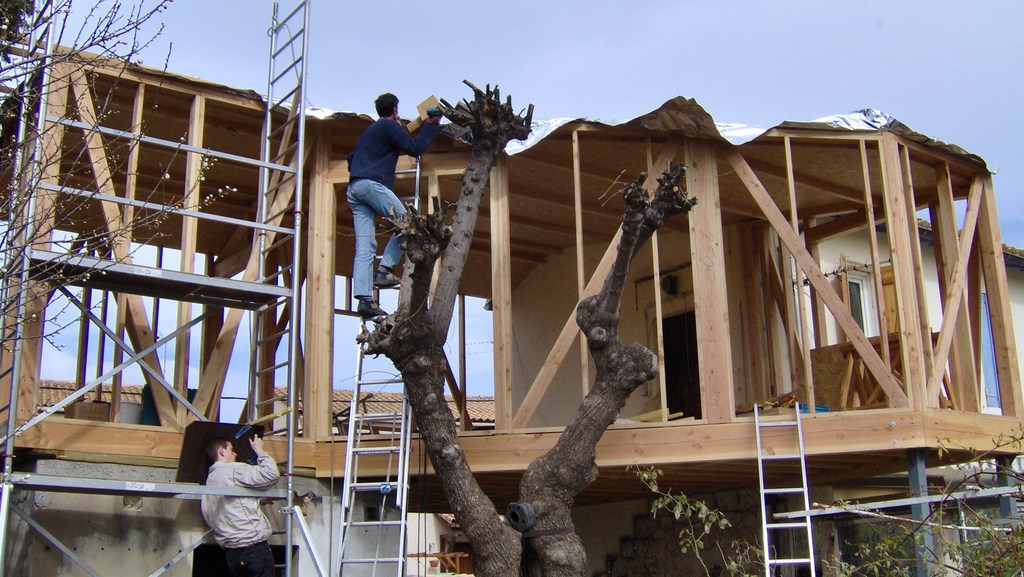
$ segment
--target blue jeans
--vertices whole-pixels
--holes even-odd
[[[276,571],[272,552],[267,542],[263,541],[249,546],[236,549],[224,549],[225,557],[232,576],[237,577],[275,577]]]
[[[372,295],[373,260],[376,255],[375,220],[377,216],[388,216],[393,212],[398,216],[406,213],[405,207],[393,192],[385,186],[375,181],[367,179],[359,179],[349,184],[346,196],[353,215],[355,238],[355,250],[352,275],[353,289],[353,297],[367,297]],[[404,249],[397,234],[392,234],[383,252],[380,265],[391,269],[404,255]]]

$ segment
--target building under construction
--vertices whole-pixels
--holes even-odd
[[[597,447],[600,477],[575,500],[593,571],[604,571],[606,556],[624,557],[586,519],[630,518],[650,493],[636,478],[636,467],[662,469],[662,484],[692,495],[764,490],[762,471],[796,480],[804,496],[900,473],[904,486],[888,494],[920,494],[930,467],[975,461],[980,454],[1008,464],[1018,451],[1002,441],[1021,434],[1024,409],[1013,315],[1022,306],[1010,288],[1024,286],[1020,258],[1003,251],[991,172],[980,157],[925,136],[873,110],[820,122],[788,122],[739,142],[692,100],[676,97],[648,114],[617,126],[583,120],[537,125],[529,141],[510,145],[493,171],[459,292],[487,304],[493,342],[493,383],[467,383],[466,329],[451,346],[448,389],[463,428],[459,438],[480,483],[500,511],[516,499],[519,479],[532,460],[550,448],[590,387],[594,371],[575,320],[575,304],[598,289],[611,264],[622,214],[618,185],[677,162],[687,165],[686,188],[698,201],[688,215],[666,223],[634,267],[622,305],[621,338],[643,343],[662,359],[658,377],[636,391]],[[351,212],[344,206],[348,154],[372,117],[305,109],[303,59],[272,64],[271,84],[263,95],[144,67],[93,58],[57,63],[40,79],[43,95],[4,119],[4,150],[39,170],[4,189],[32,190],[32,201],[4,216],[12,230],[4,289],[7,302],[2,390],[7,424],[3,495],[4,575],[54,575],[75,564],[88,575],[122,570],[129,548],[148,574],[199,575],[197,556],[206,530],[194,499],[204,488],[181,470],[201,468],[187,432],[191,423],[258,423],[266,429],[268,449],[287,471],[280,539],[295,575],[339,572],[340,500],[351,420],[334,395],[353,376],[335,358],[356,355],[357,322],[349,283],[353,253]],[[455,204],[471,146],[449,125],[420,159],[402,159],[395,192],[429,207]],[[449,511],[416,436],[407,448],[410,512]],[[56,403],[44,400],[49,369],[74,361],[77,392]],[[482,428],[466,409],[469,385],[493,394],[494,420]],[[128,417],[121,384],[144,385],[148,418]],[[234,374],[246,374],[244,409],[229,415],[222,402]],[[360,477],[388,475],[389,460],[364,456]],[[800,432],[763,425],[793,417],[791,398],[800,401]],[[809,558],[835,553],[831,541],[817,537]],[[769,509],[803,509],[804,501],[769,499]],[[63,351],[46,344],[57,334],[74,336]],[[796,453],[801,459],[766,461],[764,456]],[[276,42],[307,42],[296,34]]]

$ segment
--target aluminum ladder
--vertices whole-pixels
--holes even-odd
[[[765,576],[770,577],[777,574],[773,570],[778,567],[808,567],[810,577],[816,577],[813,550],[813,541],[810,517],[805,515],[800,521],[773,522],[769,519],[767,498],[772,495],[785,496],[802,495],[804,512],[810,510],[804,445],[801,421],[801,405],[797,401],[792,420],[762,420],[758,404],[754,407],[761,513]],[[798,451],[794,453],[765,453],[762,437],[765,429],[774,427],[787,428],[795,432]],[[799,463],[800,485],[793,486],[790,479],[792,475],[766,474],[765,462]],[[806,553],[802,556],[781,557],[774,554],[774,543],[786,536],[790,537],[789,550],[795,552],[798,545],[798,536],[802,530],[806,540]]]
[[[301,531],[318,574],[323,577],[325,572],[300,510],[294,503],[293,472],[297,370],[295,360],[301,323],[301,278],[296,265],[302,260],[302,201],[305,142],[305,110],[310,19],[309,0],[298,0],[290,11],[282,12],[278,2],[274,3],[268,35],[270,39],[266,101],[261,139],[260,185],[256,210],[260,227],[254,230],[253,252],[258,254],[255,282],[287,289],[282,296],[252,312],[248,422],[267,421],[269,434],[287,433],[286,504],[279,510],[287,519],[284,530],[285,551],[284,575],[293,575],[292,547],[295,540],[295,526]],[[278,396],[275,391],[283,383],[287,392]],[[285,420],[285,426],[274,425],[280,416]]]
[[[361,344],[357,349],[355,385],[348,410],[347,444],[344,473],[342,521],[339,536],[339,572],[341,577],[374,577],[386,575],[405,577],[409,479],[409,449],[412,430],[411,412],[401,376],[377,380],[365,378],[365,350]],[[421,159],[417,156],[414,168],[397,170],[398,175],[408,174],[414,177],[414,195],[398,197],[419,210],[420,200]],[[373,412],[365,409],[375,396],[390,393],[394,410]],[[360,462],[365,458],[378,466],[362,476],[373,480],[360,480]],[[360,325],[362,332],[369,331],[365,319]],[[378,290],[374,288],[374,298],[379,303]],[[371,499],[378,496],[374,506],[370,505]]]
[[[344,474],[342,524],[340,533],[339,562],[341,577],[394,575],[404,577],[406,562],[406,529],[409,482],[409,451],[411,432],[411,412],[404,390],[404,384],[400,377],[377,380],[363,379],[365,353],[360,346],[357,355],[357,377],[348,412],[348,435]],[[366,410],[370,403],[389,392],[396,410]]]

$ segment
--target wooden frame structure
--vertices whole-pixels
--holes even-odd
[[[515,483],[531,459],[550,447],[593,375],[574,318],[575,301],[598,290],[617,239],[616,183],[676,161],[687,164],[687,188],[699,201],[687,220],[669,222],[656,239],[647,263],[637,267],[634,312],[624,315],[625,333],[656,336],[647,345],[664,352],[667,310],[694,312],[699,410],[672,421],[666,372],[623,415],[654,414],[654,421],[623,422],[607,432],[597,451],[602,477],[579,498],[581,503],[644,494],[622,489],[627,465],[658,465],[676,487],[695,491],[756,483],[753,421],[743,408],[793,391],[815,410],[804,422],[812,484],[906,469],[906,450],[925,449],[933,461],[963,461],[1020,428],[1024,407],[992,179],[982,160],[893,123],[874,129],[852,130],[819,124],[785,124],[737,147],[720,137],[709,116],[693,102],[675,98],[648,115],[615,127],[578,120],[557,128],[529,148],[502,158],[491,174],[491,197],[482,214],[460,292],[493,302],[495,431],[465,431],[461,439],[484,487],[498,500],[514,498]],[[216,419],[229,363],[249,361],[233,347],[243,312],[230,306],[231,286],[253,257],[252,227],[258,169],[231,159],[206,164],[203,150],[256,157],[264,106],[256,94],[150,70],[93,65],[71,75],[64,91],[77,99],[51,102],[51,116],[71,119],[45,137],[53,180],[63,187],[93,183],[102,190],[72,213],[60,210],[68,192],[57,187],[40,192],[55,230],[70,235],[99,231],[111,248],[95,257],[130,267],[165,250],[175,250],[180,264],[153,284],[174,299],[173,271],[224,280],[224,290],[199,301],[205,317],[176,339],[175,367],[199,366],[199,378],[177,371],[173,379],[179,394],[198,382],[194,404],[205,416]],[[350,214],[341,206],[348,177],[344,159],[370,117],[337,114],[309,120],[305,175],[305,262],[289,263],[305,281],[299,390],[303,425],[293,453],[296,470],[320,477],[339,476],[344,439],[332,436],[331,389],[335,376],[336,315],[351,315],[349,294],[339,300],[338,278],[347,276],[352,259]],[[52,418],[23,433],[19,448],[174,465],[189,415],[175,399],[152,386],[161,425],[149,426]],[[857,233],[867,236],[869,265],[881,299],[882,261],[892,261],[898,331],[883,338],[864,333],[820,260],[820,249],[837,238]],[[470,147],[447,133],[422,158],[423,194],[454,201]],[[980,412],[980,292],[987,293],[1003,415]],[[116,331],[124,330],[136,351],[151,346],[157,332],[141,299],[102,285],[117,298]],[[44,345],[26,342],[20,381],[15,383],[22,422],[36,413]],[[859,401],[829,378],[825,351],[842,346],[863,387]],[[934,264],[919,242],[917,214],[927,209],[932,224]],[[131,227],[147,203],[177,206],[181,209]],[[929,282],[938,287],[942,324],[928,326]],[[151,148],[141,136],[183,143],[176,154]],[[189,299],[181,299],[176,327],[197,319]],[[263,382],[251,403],[273,398],[273,382]],[[656,327],[646,332],[640,303],[651,308]],[[670,295],[663,280],[677,276],[682,292]],[[444,510],[443,498],[431,491],[428,509]],[[452,394],[462,400],[466,385],[451,378]],[[518,348],[524,339],[543,346],[524,355]],[[551,302],[537,303],[538,286],[547,286]],[[885,307],[876,302],[880,327],[887,327]],[[413,190],[409,178],[398,179],[399,193]],[[710,465],[718,471],[713,480],[696,471]],[[198,360],[191,356],[190,338],[200,342]],[[286,314],[266,337],[290,324]],[[40,298],[34,311],[43,319],[46,299]],[[155,354],[148,360],[158,375],[162,367]],[[271,415],[274,405],[260,404],[260,414]],[[285,447],[270,441],[271,450],[283,456]],[[104,103],[99,114],[87,104]]]

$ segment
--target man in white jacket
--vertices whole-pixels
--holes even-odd
[[[201,503],[202,513],[208,525],[213,529],[215,540],[222,547],[233,577],[274,577],[275,572],[273,556],[267,541],[271,533],[271,528],[268,520],[260,508],[260,498],[214,495],[203,495]],[[265,451],[263,440],[256,435],[249,439],[258,461],[253,465],[236,461],[237,455],[228,439],[213,436],[206,443],[206,454],[213,463],[209,470],[206,485],[214,487],[234,487],[267,488],[278,482],[279,474],[275,460]]]

